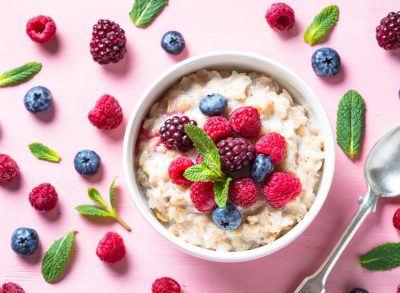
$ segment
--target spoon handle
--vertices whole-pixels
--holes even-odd
[[[346,228],[346,229],[325,261],[315,273],[305,278],[303,281],[295,291],[295,293],[325,293],[325,286],[327,278],[332,269],[348,244],[369,213],[375,211],[378,198],[380,197],[370,190],[360,200],[360,205],[358,210]]]

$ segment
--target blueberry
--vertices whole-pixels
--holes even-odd
[[[32,88],[25,94],[24,98],[24,102],[25,108],[29,111],[33,113],[39,113],[44,112],[48,110],[52,104],[52,93],[45,87],[41,86],[37,86]]]
[[[80,174],[84,176],[92,176],[96,174],[99,168],[101,161],[99,155],[95,152],[91,150],[83,150],[79,152],[75,156],[74,160],[74,164],[76,171]]]
[[[330,77],[334,76],[338,74],[341,66],[340,57],[336,51],[330,48],[321,48],[314,52],[312,56],[312,66],[314,71],[317,76],[324,77]]]
[[[231,204],[227,204],[224,208],[216,208],[212,213],[212,218],[214,222],[220,229],[227,230],[233,230],[237,229],[240,225],[242,220],[241,215],[239,211],[235,206]]]
[[[367,290],[360,288],[354,288],[348,293],[369,293]]]
[[[24,255],[30,255],[34,253],[38,248],[39,244],[39,237],[37,232],[34,229],[22,227],[15,230],[12,235],[11,242],[11,247],[17,254]]]
[[[252,169],[251,173],[251,177],[257,182],[260,183],[264,182],[273,171],[274,169],[274,165],[272,162],[271,158],[267,155],[262,154],[258,154],[255,159]]]
[[[199,107],[201,111],[204,115],[211,116],[215,116],[223,114],[227,105],[227,100],[223,95],[216,93],[212,93],[202,98],[199,104]]]
[[[179,55],[184,50],[185,46],[185,42],[183,37],[182,34],[176,31],[167,31],[163,36],[161,40],[161,45],[164,50],[168,53],[175,55]]]

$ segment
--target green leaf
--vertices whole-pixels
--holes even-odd
[[[142,28],[148,26],[161,12],[168,3],[168,0],[135,0],[132,10],[130,12],[130,17],[133,23],[137,26]]]
[[[228,197],[229,186],[232,179],[231,177],[227,177],[226,179],[222,181],[218,181],[214,183],[214,189],[215,197],[215,201],[218,207],[222,208],[226,206],[226,204]]]
[[[49,249],[45,254],[42,261],[42,266],[41,270],[44,278],[47,282],[53,282],[57,280],[60,276],[65,266],[69,259],[73,245],[75,237],[75,231],[70,231],[65,235],[61,238],[54,242]]]
[[[3,87],[15,85],[19,84],[28,80],[38,73],[41,69],[42,68],[42,64],[38,62],[32,61],[31,61],[19,67],[14,68],[1,74],[0,77],[0,87]]]
[[[335,24],[338,20],[339,14],[339,7],[336,5],[331,5],[321,10],[319,14],[315,16],[312,22],[308,27],[305,32],[304,37],[305,42],[314,45],[326,36],[331,30]]]
[[[111,217],[115,218],[115,216],[107,211],[96,206],[90,205],[80,205],[74,208],[81,214],[84,215],[94,216],[107,217]]]
[[[53,162],[60,162],[61,158],[61,156],[55,151],[49,148],[41,143],[32,143],[28,145],[28,146],[32,154],[39,159],[48,161]]]
[[[206,165],[202,164],[198,165],[195,165],[185,170],[184,175],[185,178],[191,181],[195,182],[206,181],[210,180],[211,181],[215,181],[219,179],[221,179],[213,170],[209,169]]]
[[[115,203],[115,185],[117,178],[118,177],[115,177],[110,186],[109,191],[110,202],[112,209],[115,212],[113,213],[118,213],[116,212]]]
[[[390,241],[389,243],[385,243],[378,246],[374,248],[368,252],[364,255],[360,256],[360,263],[363,268],[373,271],[380,270],[389,270],[394,268],[400,266],[400,242],[395,243]]]
[[[360,150],[365,126],[365,102],[359,93],[354,90],[349,90],[343,97],[339,103],[337,115],[336,127],[337,141],[338,144],[347,155],[351,158],[357,156]]]
[[[103,198],[100,193],[96,188],[90,187],[88,189],[88,195],[89,197],[93,202],[107,210],[108,210],[108,206],[107,204]]]

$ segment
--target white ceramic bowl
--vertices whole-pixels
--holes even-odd
[[[159,233],[180,249],[191,255],[207,260],[223,262],[236,262],[253,260],[270,254],[281,249],[296,239],[300,234],[304,232],[317,215],[325,200],[331,185],[334,171],[335,159],[333,135],[329,121],[325,112],[313,91],[295,74],[280,64],[267,58],[250,53],[229,51],[222,51],[192,57],[177,64],[159,76],[147,89],[136,104],[135,108],[131,114],[125,133],[123,149],[123,160],[126,179],[130,192],[137,207],[149,224]],[[282,87],[288,90],[297,103],[307,106],[310,112],[310,120],[318,129],[325,142],[325,158],[321,180],[317,192],[315,200],[311,208],[302,220],[286,234],[269,244],[252,250],[235,252],[224,252],[214,251],[192,245],[173,235],[157,220],[147,205],[147,201],[136,178],[135,158],[134,149],[141,124],[152,104],[161,97],[164,92],[183,76],[204,68],[242,70],[263,72],[270,76]]]

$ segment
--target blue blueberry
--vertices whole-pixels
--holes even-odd
[[[100,166],[101,160],[98,154],[95,152],[91,150],[83,150],[79,152],[75,156],[74,160],[74,164],[76,171],[80,174],[84,176],[92,176],[96,174]]]
[[[199,108],[204,115],[211,116],[215,116],[223,114],[226,108],[227,104],[227,100],[223,95],[216,93],[212,93],[202,98],[199,104]]]
[[[39,113],[44,112],[48,110],[52,104],[52,98],[53,98],[52,94],[48,88],[41,86],[37,86],[32,88],[25,94],[24,98],[24,102],[25,108],[29,111],[33,113]]]
[[[272,162],[271,158],[267,155],[262,154],[258,154],[255,159],[252,169],[251,174],[251,176],[256,182],[261,183],[265,181],[268,177],[274,170],[274,165]]]
[[[224,208],[216,208],[212,213],[212,217],[213,221],[220,229],[227,230],[233,230],[237,229],[240,225],[242,220],[241,215],[239,211],[235,206],[231,204],[227,204]]]
[[[30,255],[34,253],[38,248],[39,244],[39,237],[37,232],[34,229],[22,227],[15,230],[12,235],[11,242],[11,247],[17,254],[24,255]]]
[[[341,64],[340,57],[336,51],[330,48],[321,48],[314,52],[311,60],[313,69],[316,75],[322,77],[332,77],[338,74],[340,70]]]
[[[370,293],[366,290],[361,288],[356,288],[352,289],[349,293]]]
[[[175,55],[179,55],[184,50],[185,46],[185,42],[183,37],[182,34],[176,31],[167,31],[163,36],[161,40],[161,45],[164,50],[168,53]]]

